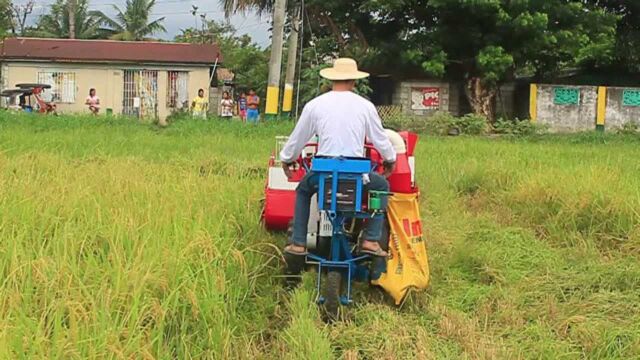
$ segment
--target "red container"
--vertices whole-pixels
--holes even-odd
[[[407,146],[407,155],[410,156],[414,156],[414,154],[417,143],[419,137],[416,133],[405,131],[399,132],[399,134],[403,139],[404,139]]]
[[[264,208],[262,216],[266,229],[277,231],[286,231],[289,223],[293,219],[295,203],[296,193],[295,191],[287,190],[277,190],[266,188],[266,194]]]
[[[415,191],[412,186],[411,173],[411,169],[409,165],[407,154],[397,154],[396,166],[393,172],[388,179],[390,186],[390,191],[400,193],[411,193]]]

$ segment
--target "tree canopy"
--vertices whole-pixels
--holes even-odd
[[[36,28],[31,33],[36,36],[40,37],[61,38],[68,38],[70,29],[69,22],[69,0],[58,0],[50,6],[50,12],[40,17],[37,22]],[[74,10],[75,16],[75,38],[80,39],[95,39],[105,35],[101,33],[101,27],[102,19],[98,13],[89,11],[89,4],[88,0],[71,0],[75,2]]]
[[[189,28],[181,30],[181,34],[177,35],[174,40],[179,42],[202,43],[217,43],[224,57],[224,66],[235,72],[237,81],[247,88],[253,88],[260,94],[266,89],[268,70],[269,52],[254,43],[248,35],[237,35],[236,30],[233,26],[225,22],[203,19],[201,28]]]
[[[464,0],[359,0],[347,2],[336,0],[309,0],[309,12],[317,33],[330,39],[325,52],[356,56],[367,66],[393,74],[420,73],[464,81],[469,101],[475,112],[493,117],[493,102],[497,87],[501,82],[519,76],[529,76],[541,79],[551,77],[560,70],[582,66],[586,64],[605,65],[614,61],[617,16],[607,9],[584,1],[546,0],[521,0],[517,1],[499,0],[472,1]]]
[[[126,0],[124,11],[116,5],[112,5],[116,13],[115,18],[111,18],[103,13],[97,12],[102,22],[106,26],[101,30],[108,34],[111,39],[115,40],[138,41],[144,40],[153,35],[166,32],[166,30],[163,24],[165,18],[163,17],[150,21],[151,14],[157,0]]]
[[[12,11],[11,4],[10,0],[0,0],[0,37],[4,37],[9,31],[12,27]]]
[[[623,72],[640,73],[640,1],[634,0],[589,0],[586,2],[592,6],[596,6],[618,16],[618,20],[616,28],[616,33],[613,60],[609,69],[612,69]]]

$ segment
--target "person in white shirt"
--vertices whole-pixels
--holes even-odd
[[[226,90],[223,94],[223,99],[222,99],[220,104],[221,108],[221,117],[224,119],[231,119],[233,116],[233,112],[234,102],[230,97],[229,93]]]
[[[336,60],[333,67],[321,70],[320,75],[333,82],[333,90],[314,99],[305,106],[293,132],[279,155],[286,175],[290,178],[293,174],[291,169],[307,142],[314,136],[318,136],[318,150],[316,156],[333,157],[365,157],[364,146],[365,138],[369,139],[384,159],[385,176],[390,175],[395,166],[396,153],[382,126],[381,120],[374,105],[369,101],[354,93],[355,81],[369,76],[369,74],[358,70],[357,63],[352,59],[342,58]],[[285,248],[285,252],[296,255],[306,255],[307,226],[310,213],[311,196],[318,191],[318,179],[311,171],[300,182],[296,190],[296,199],[292,242]],[[376,256],[387,257],[388,253],[382,249],[379,243],[382,235],[383,219],[370,219],[366,224],[363,235],[362,252]],[[389,185],[385,177],[373,172],[369,175],[370,181],[366,186],[366,190],[388,191]],[[385,198],[382,206],[387,206]]]

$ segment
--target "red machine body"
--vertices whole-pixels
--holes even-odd
[[[268,175],[265,188],[265,200],[262,217],[265,226],[270,230],[278,230],[283,231],[287,229],[290,222],[293,218],[295,202],[295,190],[298,183],[306,173],[304,169],[303,162],[310,166],[313,150],[317,149],[317,144],[309,144],[298,161],[298,168],[293,179],[287,179],[277,158],[279,150],[287,139],[283,137],[278,137],[275,150],[269,161]],[[388,131],[396,149],[397,155],[396,166],[393,173],[388,178],[391,192],[402,193],[415,193],[419,191],[415,181],[415,162],[414,153],[418,138],[417,134],[409,132],[396,133]],[[376,171],[383,173],[383,160],[378,152],[370,143],[365,143],[366,155],[376,166]],[[405,144],[398,144],[399,140]]]

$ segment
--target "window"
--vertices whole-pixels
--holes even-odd
[[[189,95],[188,94],[188,72],[180,71],[169,71],[168,74],[167,99],[167,108],[178,110],[184,108],[188,108]]]
[[[580,101],[580,92],[579,88],[560,87],[556,87],[554,90],[554,104],[559,105],[579,105]]]
[[[76,84],[75,73],[71,72],[39,72],[37,82],[41,84],[46,84],[51,86],[51,89],[44,91],[43,95],[43,99],[48,102],[67,103],[75,103],[76,91]]]
[[[157,81],[158,75],[157,71],[141,70],[124,70],[123,107],[123,114],[135,116],[142,118],[153,118],[157,117],[157,101],[158,83]]]

